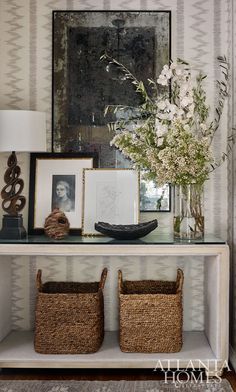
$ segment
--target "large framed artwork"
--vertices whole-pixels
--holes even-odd
[[[100,221],[115,224],[137,224],[139,220],[139,173],[132,169],[84,169],[84,175],[83,184],[84,188],[83,195],[83,208],[82,231],[82,235],[102,235],[94,229],[94,224]]]
[[[130,168],[131,164],[118,150],[110,146],[110,142],[115,134],[108,128],[107,123],[115,118],[104,117],[104,110],[107,105],[118,104],[136,106],[138,98],[131,83],[127,83],[116,68],[100,59],[105,52],[126,66],[138,79],[146,81],[150,78],[157,78],[164,64],[168,63],[170,59],[171,23],[171,11],[53,11],[53,125],[52,152],[96,152],[98,156],[98,166],[102,168]],[[150,210],[169,211],[169,187],[165,187],[165,201],[160,209],[158,203],[141,202],[142,211]],[[150,194],[146,191],[145,202]],[[151,89],[147,82],[146,89]],[[160,190],[158,194],[164,193]]]
[[[28,230],[29,234],[43,234],[45,219],[54,208],[58,208],[65,213],[70,223],[70,234],[81,234],[82,222],[83,178],[83,168],[92,168],[97,166],[97,155],[90,153],[72,153],[68,154],[48,153],[31,153],[30,174],[29,209],[29,226]]]

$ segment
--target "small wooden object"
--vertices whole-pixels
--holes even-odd
[[[47,235],[52,238],[57,239],[61,239],[68,235],[70,226],[69,221],[65,214],[60,210],[57,208],[51,212],[47,218],[46,217],[44,228],[46,236]]]

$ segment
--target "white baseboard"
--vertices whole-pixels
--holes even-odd
[[[236,353],[234,349],[233,349],[231,345],[230,346],[229,351],[229,355],[231,364],[233,367],[236,372]]]

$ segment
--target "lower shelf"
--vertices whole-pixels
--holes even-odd
[[[167,368],[169,360],[169,368],[185,367],[189,366],[190,359],[194,367],[199,367],[199,360],[203,361],[215,361],[216,357],[212,351],[204,332],[184,332],[183,340],[184,342],[182,349],[179,353],[167,354],[162,354],[158,353],[152,354],[128,353],[124,353],[120,351],[117,332],[106,332],[104,341],[102,346],[98,352],[93,354],[67,355],[49,355],[39,354],[34,351],[33,340],[33,332],[11,332],[0,344],[0,368],[4,368],[9,367],[14,368],[148,368],[153,369],[162,366]]]

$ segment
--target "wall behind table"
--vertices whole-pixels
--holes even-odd
[[[229,203],[228,207],[229,215],[228,234],[228,238],[231,250],[231,294],[230,313],[231,317],[230,340],[231,347],[230,354],[231,362],[236,370],[236,173],[235,169],[236,161],[236,145],[234,145],[233,153],[230,160],[228,167],[228,175],[229,179],[228,188],[228,195]],[[232,12],[231,16],[232,22],[232,29],[231,62],[232,78],[231,101],[232,105],[229,111],[229,116],[233,126],[236,130],[236,68],[236,30],[235,26],[236,20],[236,5],[234,1],[232,1]]]
[[[1,55],[0,70],[0,84],[1,88],[0,109],[28,109],[45,111],[47,115],[48,139],[48,151],[51,144],[51,60],[52,44],[51,40],[52,26],[52,10],[60,9],[77,10],[139,10],[172,10],[172,58],[179,57],[192,62],[209,75],[207,87],[210,105],[214,103],[215,91],[214,81],[219,76],[216,59],[217,55],[228,54],[229,46],[230,27],[228,21],[231,14],[231,0],[191,0],[187,2],[183,0],[132,0],[128,2],[121,0],[86,0],[82,1],[74,0],[0,0],[0,51]],[[32,325],[33,302],[28,299],[34,297],[34,274],[38,265],[44,264],[47,278],[60,279],[71,275],[73,262],[69,259],[62,262],[54,258],[38,261],[34,259],[22,258],[14,258],[12,263],[13,269],[13,290],[12,294],[13,312],[13,327],[17,329],[22,328],[27,328]],[[222,166],[211,178],[206,187],[205,204],[206,232],[226,238],[227,228],[227,199],[224,192],[227,187],[227,166]],[[202,307],[203,289],[203,282],[202,278],[195,280],[193,276],[201,276],[202,259],[192,265],[192,280],[197,281],[194,293],[188,305],[193,315],[190,327],[198,329],[203,325]],[[224,151],[227,132],[227,109],[214,146],[217,151]],[[136,263],[128,260],[130,278],[134,276],[138,277],[143,276],[143,262],[140,258]],[[171,228],[172,214],[164,213],[158,215],[160,231],[167,231]],[[28,155],[21,154],[20,158],[27,190],[28,172]],[[93,279],[92,274],[93,268],[88,269],[86,265],[90,260],[83,260],[84,270],[81,278]],[[3,173],[5,164],[6,154],[2,154],[0,158],[1,173]],[[153,269],[149,269],[147,276],[158,272],[150,259],[150,265]],[[115,279],[115,265],[120,263],[115,259],[110,282]],[[143,215],[141,219],[149,219],[151,215]],[[161,272],[165,266],[161,261]],[[113,299],[109,298],[109,304],[113,304]],[[24,213],[26,222],[27,208]],[[166,272],[168,276],[168,267],[166,265]],[[109,328],[114,328],[112,322]]]

